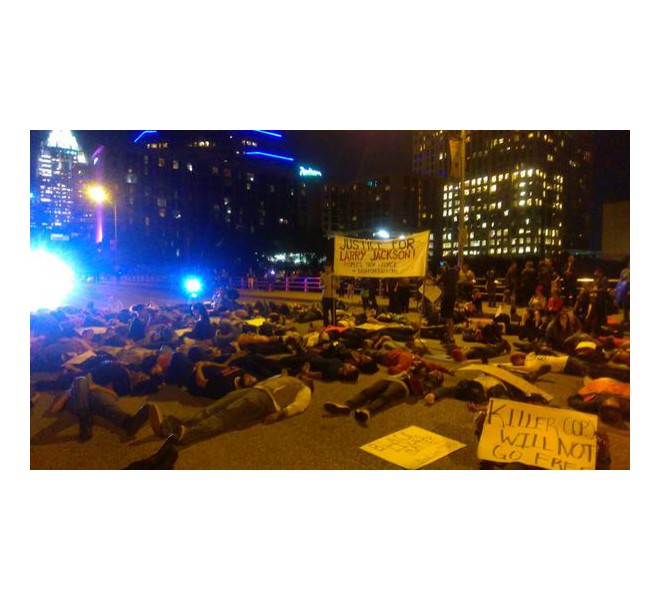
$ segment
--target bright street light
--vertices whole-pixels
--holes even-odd
[[[102,211],[101,206],[107,202],[112,202],[114,213],[114,227],[115,263],[117,263],[118,244],[117,221],[117,205],[116,201],[111,201],[108,192],[103,186],[97,184],[93,184],[86,187],[86,194],[90,200],[99,206],[99,211],[97,214],[97,231],[96,242],[99,243],[103,240],[102,215]]]
[[[109,199],[108,193],[103,186],[97,185],[89,185],[86,191],[88,196],[93,202],[98,203],[102,203]]]

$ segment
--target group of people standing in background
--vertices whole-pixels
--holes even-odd
[[[465,260],[459,265],[455,257],[442,261],[439,273],[430,279],[441,288],[444,298],[439,309],[440,317],[451,320],[457,302],[472,303],[480,314],[484,300],[492,308],[496,308],[500,302],[509,305],[511,318],[525,323],[529,320],[537,327],[563,310],[570,311],[582,324],[583,330],[595,335],[607,324],[607,316],[618,308],[623,310],[623,325],[629,324],[630,306],[630,268],[628,259],[615,287],[611,285],[602,267],[597,266],[591,277],[578,280],[579,274],[575,256],[570,253],[560,266],[551,257],[537,260],[525,260],[521,270],[518,262],[513,259],[503,276],[491,265],[484,272],[485,287],[477,284],[476,274]],[[332,265],[328,262],[320,278],[324,325],[336,323],[337,302],[344,298],[353,299],[356,293],[360,297],[363,311],[387,312],[395,314],[406,314],[410,312],[410,299],[418,296],[418,287],[422,284],[415,278],[404,277],[383,279],[339,277],[333,273]],[[386,306],[378,306],[378,296],[387,298]],[[254,274],[248,278],[248,288],[254,289]],[[497,290],[504,288],[502,296]]]

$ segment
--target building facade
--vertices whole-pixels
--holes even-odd
[[[386,232],[393,237],[425,230],[431,230],[431,257],[435,250],[434,246],[438,233],[437,226],[439,214],[442,183],[435,177],[424,177],[409,174],[405,175],[386,175],[346,184],[325,184],[324,189],[324,203],[323,226],[325,237],[336,235],[353,235],[361,237],[370,237],[381,232]]]
[[[593,250],[594,236],[592,182],[592,152],[590,132],[566,131],[507,131],[503,130],[473,131],[465,131],[464,225],[466,230],[464,255],[514,256],[527,254],[552,255],[564,250]],[[440,233],[439,244],[443,254],[455,254],[458,250],[458,235],[460,224],[460,172],[457,168],[456,143],[461,131],[415,131],[413,143],[413,171],[420,175],[435,177],[442,182],[441,205],[438,217]]]
[[[282,134],[270,131],[143,131],[138,133],[114,132],[111,139],[92,153],[91,171],[94,182],[105,187],[110,198],[105,210],[103,237],[112,247],[115,235],[117,239],[117,257],[120,263],[137,265],[206,264],[241,272],[258,255],[282,251],[299,252],[321,237],[321,172],[300,162],[288,152]]]
[[[85,189],[89,182],[89,168],[86,156],[80,147],[76,138],[71,131],[57,130],[50,132],[46,139],[42,141],[39,147],[36,169],[36,192],[31,195],[30,216],[31,233],[41,232],[49,241],[67,241],[82,236],[91,235],[93,224],[93,208],[85,198]]]

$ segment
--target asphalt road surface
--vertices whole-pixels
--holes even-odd
[[[322,409],[325,401],[344,401],[386,373],[383,366],[378,374],[360,377],[357,383],[317,382],[311,406],[302,414],[271,425],[256,425],[243,430],[227,433],[181,449],[175,469],[288,469],[385,470],[402,468],[361,449],[363,445],[413,425],[464,444],[462,448],[422,468],[426,470],[472,470],[480,468],[473,419],[464,401],[447,398],[429,407],[422,402],[403,402],[373,416],[366,425],[361,425],[351,416],[331,416]],[[119,469],[156,451],[162,443],[146,424],[132,440],[100,418],[96,418],[92,440],[83,443],[78,440],[78,426],[74,416],[65,411],[52,415],[49,411],[55,394],[41,392],[35,400],[30,419],[30,463],[32,469]],[[173,290],[153,285],[100,283],[88,284],[78,292],[76,303],[92,300],[101,308],[109,296],[120,300],[127,306],[134,302],[152,299],[160,304],[182,300]],[[120,405],[132,414],[146,401],[158,404],[163,413],[186,417],[203,408],[208,402],[172,386],[166,386],[149,398],[125,397],[119,400]],[[551,372],[536,383],[554,396],[551,406],[567,408],[566,399],[582,386],[581,378]],[[628,425],[613,427],[600,423],[599,427],[608,434],[611,443],[612,469],[630,469],[630,435]],[[439,342],[427,339],[427,344],[433,352],[442,352]],[[446,384],[455,384],[456,378],[447,375]]]

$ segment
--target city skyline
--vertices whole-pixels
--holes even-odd
[[[299,155],[318,168],[323,168],[325,179],[332,182],[345,183],[358,179],[390,173],[400,174],[412,171],[412,148],[413,130],[275,130],[282,133],[288,146],[293,147]],[[595,138],[594,157],[594,193],[596,203],[630,200],[630,130],[593,130]],[[129,143],[132,134],[138,135],[140,131],[118,130],[82,130],[75,131],[84,150],[91,154],[98,145],[114,143]],[[47,136],[47,131],[31,130],[31,156],[34,157],[38,143]]]

